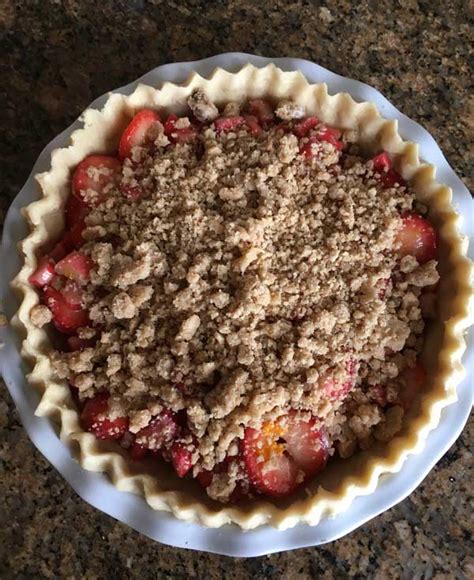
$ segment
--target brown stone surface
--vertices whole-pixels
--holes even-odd
[[[0,154],[1,171],[0,220],[20,188],[42,148],[100,94],[121,85],[165,62],[196,59],[227,51],[243,51],[270,56],[292,56],[310,59],[340,74],[364,81],[382,91],[405,114],[424,125],[435,137],[455,170],[472,190],[472,104],[471,77],[473,1],[466,0],[446,2],[422,0],[363,2],[340,1],[233,1],[92,0],[0,0],[2,87]],[[402,503],[345,538],[325,546],[254,559],[238,560],[166,547],[153,542],[84,503],[30,443],[3,383],[0,390],[0,577],[5,578],[284,578],[472,578],[474,574],[472,535],[472,423],[418,489]]]

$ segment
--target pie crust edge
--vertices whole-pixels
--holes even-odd
[[[18,246],[25,263],[11,284],[20,300],[20,306],[11,323],[22,339],[21,355],[32,367],[27,380],[42,396],[35,414],[50,418],[60,426],[60,436],[86,470],[106,472],[117,489],[141,494],[153,509],[170,511],[178,518],[212,527],[234,523],[247,530],[267,523],[281,530],[302,523],[316,525],[323,516],[332,516],[347,509],[356,497],[373,493],[381,474],[399,472],[408,454],[421,452],[429,432],[438,425],[442,409],[457,400],[456,387],[465,375],[461,359],[466,347],[463,333],[474,320],[474,265],[466,256],[468,241],[459,231],[460,216],[453,209],[451,189],[436,182],[436,168],[420,161],[417,144],[401,140],[396,121],[383,119],[373,103],[357,103],[345,92],[329,96],[326,84],[309,84],[301,72],[283,72],[273,64],[258,68],[248,64],[235,74],[219,68],[207,80],[194,72],[183,86],[165,82],[160,89],[140,84],[130,96],[112,93],[101,110],[87,109],[81,117],[85,127],[72,132],[70,146],[52,151],[50,171],[35,175],[42,192],[42,197],[24,208],[23,213],[31,232]],[[63,208],[70,190],[70,175],[73,168],[88,154],[110,152],[116,149],[119,136],[135,112],[146,107],[162,109],[179,114],[187,110],[186,99],[196,87],[203,88],[209,98],[218,105],[231,101],[244,101],[252,98],[267,97],[276,100],[291,98],[329,126],[355,131],[359,142],[374,151],[385,150],[393,156],[396,168],[410,184],[419,199],[429,207],[429,215],[439,233],[451,279],[450,305],[431,389],[422,398],[419,411],[404,431],[389,442],[382,457],[375,455],[367,460],[364,469],[355,476],[348,474],[335,491],[330,492],[320,487],[309,497],[295,496],[291,504],[281,507],[265,499],[253,500],[250,506],[223,505],[198,497],[185,488],[174,490],[162,486],[156,477],[138,470],[134,462],[110,443],[96,439],[94,435],[83,431],[67,383],[55,376],[48,354],[52,346],[45,330],[35,327],[30,320],[30,309],[39,302],[38,294],[27,281],[37,264],[36,251],[47,241],[59,235],[64,226]]]

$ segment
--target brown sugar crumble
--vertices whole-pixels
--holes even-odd
[[[397,401],[405,370],[413,367],[422,344],[422,289],[438,282],[435,260],[420,265],[414,257],[397,254],[397,237],[403,213],[414,209],[415,197],[404,185],[382,186],[371,164],[356,154],[343,156],[330,142],[313,142],[311,159],[301,154],[301,142],[285,127],[306,114],[302,108],[289,101],[278,103],[274,113],[285,122],[267,127],[256,136],[243,124],[230,131],[218,131],[213,123],[220,110],[197,90],[188,101],[195,119],[207,123],[194,140],[170,146],[159,123],[153,148],[134,147],[131,158],[124,160],[121,187],[139,188],[141,196],[129,200],[118,187],[112,187],[106,200],[87,215],[83,251],[95,264],[84,296],[92,325],[78,334],[96,344],[75,353],[55,352],[56,371],[76,386],[83,401],[106,389],[114,415],[128,415],[132,434],[143,430],[163,408],[176,413],[186,410],[194,474],[211,469],[236,453],[246,427],[257,427],[292,410],[310,414],[327,432],[331,447],[344,458],[378,440],[387,441],[400,429],[404,410]],[[236,461],[227,472],[217,474],[207,489],[212,498],[228,501],[242,473],[242,464]],[[46,306],[33,307],[34,324],[41,326],[52,318]],[[223,112],[229,116],[240,114],[239,104],[231,103]],[[175,127],[186,130],[190,120],[184,117]]]
[[[52,321],[52,314],[48,307],[43,305],[38,304],[33,307],[30,312],[30,319],[32,323],[36,326],[40,328]]]

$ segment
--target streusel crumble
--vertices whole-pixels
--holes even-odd
[[[229,103],[221,111],[198,89],[188,99],[190,114],[180,118],[147,109],[138,112],[121,137],[118,157],[90,155],[76,167],[66,213],[67,233],[43,259],[30,281],[42,289],[43,304],[32,309],[31,319],[38,327],[53,321],[64,342],[53,355],[57,375],[68,380],[82,410],[82,426],[100,438],[117,439],[135,460],[157,457],[171,462],[178,476],[195,476],[213,499],[226,502],[259,493],[275,497],[287,495],[320,470],[335,452],[343,458],[394,436],[426,376],[419,359],[425,318],[432,314],[437,280],[435,231],[386,152],[366,159],[352,135],[324,125],[292,101]]]

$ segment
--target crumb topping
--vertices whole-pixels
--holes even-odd
[[[255,135],[243,124],[230,131],[218,131],[212,122],[191,141],[170,146],[160,124],[153,149],[134,147],[131,158],[125,160],[120,187],[112,187],[106,200],[87,215],[84,251],[95,264],[84,292],[92,328],[81,330],[85,338],[96,337],[95,346],[71,353],[55,353],[56,370],[76,386],[84,400],[105,389],[110,393],[116,415],[128,415],[132,434],[141,431],[163,407],[177,413],[186,408],[188,425],[196,450],[191,459],[196,472],[212,469],[234,451],[247,426],[258,428],[262,423],[291,411],[310,412],[327,431],[342,457],[350,456],[357,446],[367,448],[374,437],[384,442],[400,428],[403,409],[395,406],[385,414],[380,398],[396,400],[396,380],[405,369],[414,366],[423,330],[421,290],[438,282],[435,260],[420,265],[413,256],[399,257],[397,237],[403,213],[412,210],[416,198],[403,186],[382,187],[373,166],[357,155],[347,156],[343,166],[339,163],[341,152],[329,142],[310,142],[312,158],[301,154],[301,140],[277,124]],[[210,123],[220,112],[201,90],[195,90],[187,101],[195,119]],[[227,499],[234,489],[236,479],[228,472],[215,476],[207,492],[213,497]],[[287,100],[276,107],[276,116],[289,124],[304,116],[304,109]],[[50,314],[46,307],[36,306],[32,315],[41,326]],[[240,115],[239,104],[229,102],[224,112],[226,116]],[[142,194],[132,200],[122,194],[123,189],[137,187]],[[186,117],[174,125],[183,131],[190,126]],[[381,394],[380,385],[389,385]]]
[[[40,328],[51,322],[52,318],[52,314],[47,306],[38,304],[33,307],[30,312],[30,319],[32,323],[36,326]]]

